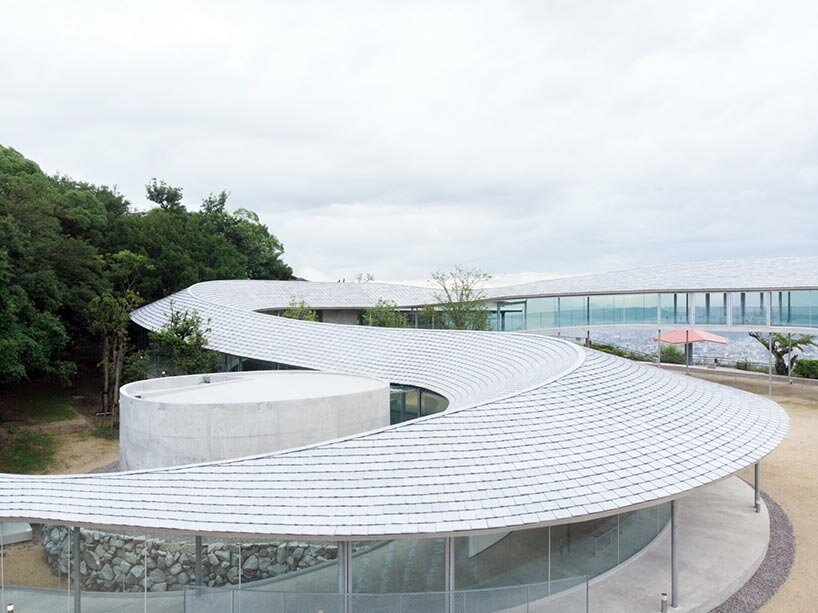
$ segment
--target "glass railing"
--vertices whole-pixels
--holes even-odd
[[[586,613],[588,609],[588,589],[589,581],[587,577],[575,577],[566,579],[501,588],[409,593],[373,594],[356,593],[347,595],[318,593],[275,592],[253,588],[188,588],[185,595],[185,613],[221,613],[228,611],[243,613],[274,611],[278,613],[497,613],[505,611],[526,611],[532,613]]]
[[[574,577],[546,582],[499,588],[429,592],[378,594],[355,593],[346,595],[334,593],[280,592],[260,588],[231,586],[219,587],[189,587],[182,591],[131,593],[99,593],[83,591],[81,605],[83,613],[203,613],[259,613],[273,611],[280,613],[494,613],[505,611],[526,611],[532,613],[587,613],[589,577]],[[67,590],[28,588],[5,586],[3,593],[4,610],[11,604],[17,612],[75,612],[73,594]]]

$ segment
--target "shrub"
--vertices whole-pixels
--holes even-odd
[[[663,345],[660,350],[661,362],[668,364],[685,364],[685,358],[684,351],[673,345]]]
[[[797,377],[809,378],[814,379],[818,379],[818,359],[800,359],[796,363],[792,374]]]

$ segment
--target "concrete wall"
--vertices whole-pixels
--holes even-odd
[[[317,396],[260,401],[257,397],[245,401],[212,403],[184,403],[186,389],[202,389],[203,375],[172,377],[136,382],[122,387],[120,425],[120,462],[122,470],[129,470],[180,465],[261,454],[320,442],[389,425],[389,383],[368,378],[303,371],[256,372],[206,375],[212,385],[238,378],[262,377],[273,386],[287,386],[288,377],[310,377],[316,381]],[[344,377],[343,393],[332,395],[332,377]],[[180,389],[180,391],[151,398],[151,392]],[[366,383],[356,387],[356,378]],[[269,398],[281,395],[271,391]],[[236,393],[238,400],[243,400],[242,394]],[[303,378],[298,385],[305,387]]]
[[[358,320],[359,310],[321,310],[321,319],[323,323],[354,325],[358,325]]]

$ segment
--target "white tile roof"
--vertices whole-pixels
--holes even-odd
[[[677,264],[571,277],[488,289],[484,292],[488,298],[518,298],[538,296],[687,291],[724,291],[778,289],[818,289],[818,257],[788,257]],[[208,303],[247,310],[269,310],[286,308],[292,298],[302,299],[315,309],[366,309],[376,304],[379,299],[390,300],[403,307],[418,306],[435,302],[435,290],[430,288],[378,283],[354,283],[227,280],[199,283],[182,292]]]
[[[0,475],[0,518],[200,533],[258,535],[320,539],[459,534],[484,530],[509,530],[576,519],[660,501],[733,474],[763,458],[783,440],[789,424],[785,411],[768,399],[578,347],[550,337],[517,334],[385,329],[299,322],[253,312],[266,299],[208,298],[201,284],[171,297],[178,308],[194,308],[211,321],[210,346],[222,352],[314,368],[364,374],[432,389],[451,399],[446,412],[373,432],[308,447],[251,458],[132,473],[41,477]],[[133,314],[135,322],[153,330],[164,323],[170,298],[146,306]]]

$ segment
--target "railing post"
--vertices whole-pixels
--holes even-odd
[[[81,536],[79,527],[74,527],[72,533],[74,556],[73,572],[74,592],[74,613],[81,613],[81,589],[80,556],[80,538]]]
[[[202,536],[197,535],[195,538],[195,584],[197,588],[196,595],[197,597],[201,596],[201,588],[203,584],[202,557],[202,551],[203,547],[202,540]]]
[[[679,597],[677,550],[678,529],[677,514],[677,501],[672,499],[671,504],[671,606],[674,608],[678,607]]]
[[[446,609],[447,613],[454,613],[455,568],[454,541],[454,537],[446,537],[444,541],[444,555],[445,561],[444,582],[446,594]]]

